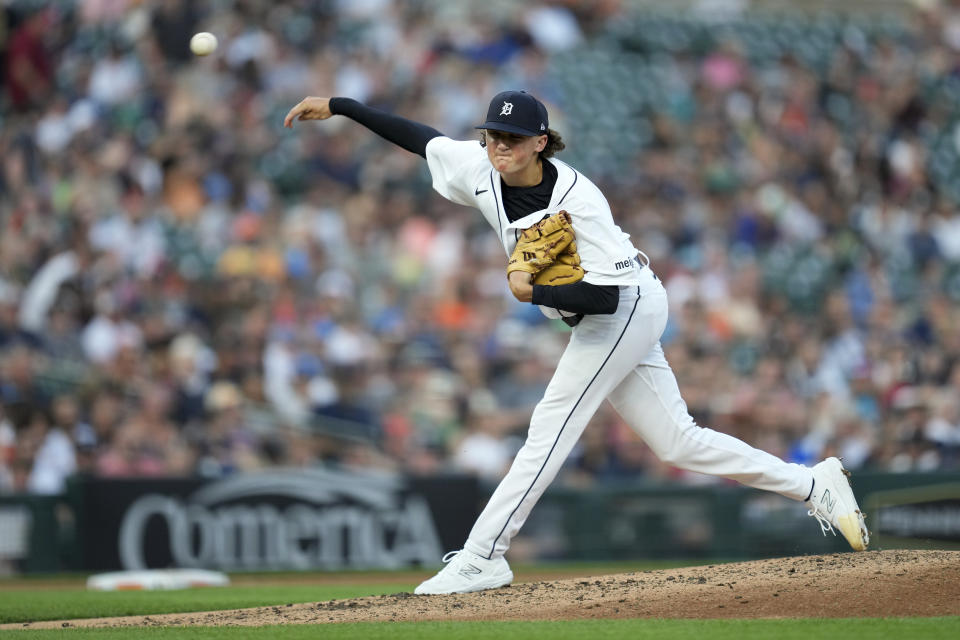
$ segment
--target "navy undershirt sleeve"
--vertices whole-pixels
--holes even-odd
[[[349,117],[385,139],[422,157],[426,158],[426,145],[430,140],[443,134],[429,126],[370,107],[350,98],[335,97],[330,99],[329,105],[332,113]],[[533,303],[574,313],[593,314],[610,314],[615,313],[619,299],[619,287],[593,285],[582,281],[567,285],[553,286],[533,285]]]
[[[426,157],[425,147],[430,140],[443,134],[429,126],[410,120],[370,107],[350,98],[336,97],[330,99],[329,104],[332,113],[346,116],[363,125],[378,135],[399,146],[422,157]]]
[[[593,285],[582,280],[576,283],[555,286],[543,285],[533,285],[532,303],[573,313],[592,314],[611,314],[616,311],[619,300],[619,287],[615,285]]]

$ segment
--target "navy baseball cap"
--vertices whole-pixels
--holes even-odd
[[[546,107],[532,95],[522,91],[506,91],[498,94],[492,99],[488,108],[486,122],[474,128],[501,131],[526,136],[537,136],[547,134],[549,124]]]

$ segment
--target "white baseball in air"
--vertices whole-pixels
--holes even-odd
[[[208,32],[199,32],[192,36],[190,43],[190,50],[196,55],[201,56],[205,56],[210,54],[216,50],[218,43],[216,36]]]

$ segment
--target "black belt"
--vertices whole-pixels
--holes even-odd
[[[634,258],[637,263],[641,269],[649,266],[649,263],[644,263],[640,258],[639,252]],[[651,274],[655,279],[659,280],[656,274],[651,269]]]

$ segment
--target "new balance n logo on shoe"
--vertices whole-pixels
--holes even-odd
[[[481,569],[472,564],[466,564],[460,569],[458,573],[465,578],[470,579],[474,576],[483,573]]]
[[[821,500],[821,504],[825,504],[827,509],[827,513],[832,513],[834,507],[836,503],[836,498],[831,500],[830,492],[829,490],[825,490]]]

